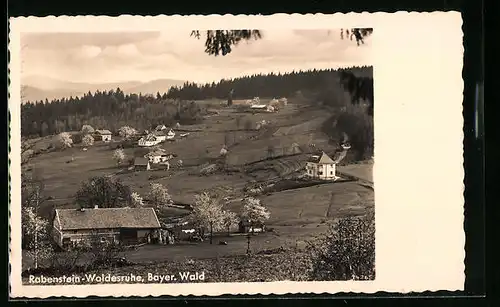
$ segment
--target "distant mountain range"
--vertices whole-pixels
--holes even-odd
[[[134,81],[107,83],[85,83],[71,82],[40,76],[31,76],[22,79],[22,102],[32,101],[49,100],[72,97],[83,96],[83,94],[90,92],[117,89],[118,87],[126,93],[132,93],[155,94],[158,92],[163,93],[168,91],[171,86],[182,86],[185,82],[184,80],[161,79],[145,82]]]

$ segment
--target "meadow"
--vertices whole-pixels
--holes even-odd
[[[235,212],[240,212],[244,188],[250,181],[266,180],[287,173],[288,168],[293,168],[307,159],[311,143],[327,152],[336,148],[335,141],[321,130],[321,124],[332,115],[323,109],[295,104],[291,98],[289,104],[276,113],[241,113],[232,108],[220,106],[216,101],[207,102],[215,111],[204,119],[202,124],[181,126],[178,131],[189,131],[189,136],[160,144],[166,151],[178,155],[173,161],[183,159],[184,168],[156,169],[148,171],[129,171],[126,166],[117,164],[111,156],[120,138],[114,135],[111,143],[97,142],[83,151],[81,145],[76,145],[63,151],[49,151],[36,155],[23,165],[24,172],[37,168],[43,179],[45,200],[39,213],[48,218],[54,208],[75,208],[74,197],[82,182],[94,176],[111,175],[121,180],[135,192],[146,196],[150,183],[157,182],[166,185],[175,203],[191,204],[195,194],[206,190],[223,189],[234,201],[228,203],[227,208]],[[324,232],[333,221],[344,216],[361,214],[374,205],[373,191],[354,182],[339,182],[272,193],[259,197],[272,214],[267,224],[272,231],[255,237],[252,241],[252,248],[256,251],[274,248],[290,244],[301,244]],[[239,237],[226,237],[221,233],[228,245],[222,246],[205,243],[194,245],[148,246],[127,253],[127,257],[136,262],[144,263],[170,259],[179,260],[186,257],[205,257],[243,254],[246,249],[246,239]],[[227,166],[240,167],[240,172],[218,172],[205,176],[199,175],[200,165],[218,157],[221,147],[229,141],[229,153],[226,160]],[[290,147],[294,143],[298,143],[301,153],[294,156],[286,155],[266,161],[270,145],[277,149]],[[372,167],[370,163],[343,167],[360,178],[368,178]],[[244,121],[258,122],[264,120],[270,125],[259,130],[243,128]],[[50,137],[27,141],[33,148],[46,146]],[[124,148],[125,153],[129,158],[136,155],[137,148]],[[252,164],[253,172],[248,166]]]

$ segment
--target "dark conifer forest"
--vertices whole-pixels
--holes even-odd
[[[355,68],[301,71],[281,74],[259,74],[204,84],[186,83],[181,87],[173,87],[155,95],[137,93],[133,94],[126,94],[119,88],[113,90],[90,92],[81,97],[70,97],[52,100],[28,102],[21,106],[21,129],[23,137],[45,136],[62,132],[80,130],[85,123],[97,129],[107,129],[114,131],[125,125],[133,126],[137,129],[147,129],[160,123],[170,125],[177,121],[183,124],[193,124],[201,121],[208,105],[195,102],[199,100],[217,99],[225,102],[230,95],[235,99],[250,99],[254,97],[266,98],[295,97],[299,92],[313,101],[320,101],[324,104],[335,106],[338,102],[339,93],[347,92],[353,105],[362,101],[369,103],[369,115],[373,113],[373,88],[372,67],[353,67]]]

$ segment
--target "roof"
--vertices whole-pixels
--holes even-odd
[[[142,140],[147,141],[155,141],[157,140],[156,136],[152,134],[148,134],[147,136],[141,138]]]
[[[144,156],[150,157],[157,156],[170,156],[175,157],[176,155],[177,154],[162,152],[164,151],[153,151],[149,153]]]
[[[95,133],[103,135],[111,135],[112,133],[108,130],[96,130]]]
[[[87,209],[87,208],[83,211],[80,209],[56,209],[56,214],[62,230],[96,229],[111,228],[160,228],[161,226],[153,208],[109,208]]]
[[[265,108],[268,106],[266,105],[252,105],[251,108]]]
[[[335,164],[335,163],[326,153],[322,152],[321,153],[314,155],[311,156],[308,160],[308,162],[310,162],[318,164]]]
[[[149,161],[147,158],[141,157],[136,157],[134,161],[134,165],[144,165],[144,166],[148,165]]]

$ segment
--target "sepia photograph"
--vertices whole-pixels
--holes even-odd
[[[401,13],[380,15],[370,14],[239,16],[72,16],[12,19],[9,49],[11,53],[9,100],[11,143],[10,253],[12,297],[148,296],[329,293],[350,292],[365,293],[463,289],[464,274],[462,93],[463,89],[460,14],[413,14]],[[436,31],[413,27],[417,21]],[[440,67],[428,75],[429,65]]]
[[[374,192],[372,174],[374,138],[373,123],[373,68],[370,64],[372,28],[309,30],[198,30],[179,32],[49,33],[24,34],[21,38],[22,232],[23,281],[28,284],[45,276],[57,277],[83,273],[89,284],[105,275],[129,276],[141,271],[151,272],[151,283],[161,282],[164,272],[174,272],[171,282],[254,282],[292,280],[373,280],[375,276],[375,239]]]

